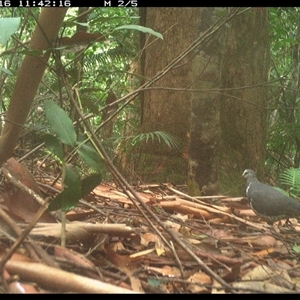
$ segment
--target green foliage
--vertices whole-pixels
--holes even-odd
[[[296,244],[292,247],[292,248],[295,253],[299,254],[300,252],[300,246]]]
[[[298,168],[300,165],[300,117],[299,113],[300,105],[300,96],[298,90],[299,85],[300,63],[298,55],[295,54],[299,52],[300,32],[299,26],[300,14],[300,9],[297,7],[286,8],[282,7],[273,7],[269,9],[270,31],[271,59],[270,85],[269,86],[270,93],[268,125],[267,153],[266,162],[268,169],[279,173],[288,167],[294,167]]]
[[[114,30],[129,29],[136,30],[140,31],[144,33],[148,33],[158,37],[158,38],[163,39],[163,35],[155,31],[150,28],[138,25],[123,25],[115,28]]]
[[[52,101],[45,101],[44,108],[45,106],[45,112],[47,119],[50,124],[52,130],[56,134],[58,138],[61,142],[62,143],[68,146],[75,146],[76,142],[76,133],[73,126],[72,121],[68,116],[64,110],[62,109]]]
[[[154,132],[142,133],[138,134],[134,136],[132,136],[124,137],[125,140],[130,142],[132,146],[135,146],[143,141],[147,142],[150,141],[152,142],[157,141],[160,143],[164,143],[165,145],[171,149],[177,149],[179,148],[180,140],[179,138],[167,132],[161,131],[152,131]]]
[[[45,113],[52,131],[57,135],[55,137],[48,134],[44,136],[46,139],[45,141],[47,148],[63,161],[63,190],[51,203],[48,208],[50,211],[60,209],[65,212],[73,208],[85,193],[95,188],[102,179],[103,163],[99,155],[93,147],[82,142],[77,141],[77,137],[70,118],[68,116],[58,105],[50,101],[45,101]],[[79,172],[76,167],[69,164],[64,163],[65,160],[62,149],[62,145],[73,147],[77,145],[79,146],[75,149],[86,164],[98,172],[86,178],[82,182]]]
[[[97,187],[102,180],[102,175],[98,173],[93,173],[88,176],[81,181],[81,198],[85,197],[87,195],[96,187]]]
[[[16,32],[20,23],[20,17],[17,17],[13,18],[0,18],[0,44],[5,45],[12,34]]]
[[[102,175],[98,173],[94,173],[89,175],[85,178],[81,180],[78,170],[72,166],[66,164],[65,168],[64,187],[63,191],[54,198],[48,207],[48,211],[52,211],[60,209],[65,212],[70,210],[77,205],[78,201],[82,198],[89,194],[93,189],[99,185],[102,180]]]
[[[45,145],[48,150],[62,161],[64,158],[64,156],[61,142],[60,141],[60,140],[53,135],[51,134],[46,134],[43,136],[44,142],[45,140]]]
[[[81,144],[83,145],[79,145],[79,147],[77,150],[78,153],[82,160],[91,168],[95,171],[100,173],[103,172],[103,164],[102,159],[100,156],[91,145],[87,144]]]
[[[300,195],[300,169],[298,168],[290,168],[285,170],[280,174],[279,178],[279,182],[283,185],[287,186],[289,190],[288,189],[288,194],[295,198],[299,197]]]
[[[169,133],[162,131],[155,131],[153,132],[143,133],[132,137],[132,144],[135,145],[138,143],[139,143],[144,140],[144,141],[148,142],[149,140],[153,141],[157,140],[160,144],[162,142],[170,148],[170,149],[175,148],[179,148],[179,139],[175,136]]]
[[[50,211],[53,210],[61,209],[62,211],[66,212],[76,206],[81,197],[81,182],[79,173],[77,169],[72,166],[67,164],[64,169],[63,187],[63,191],[51,202],[48,208]]]

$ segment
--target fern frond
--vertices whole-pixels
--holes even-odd
[[[157,140],[159,143],[163,143],[171,149],[177,148],[175,149],[179,149],[180,140],[179,138],[167,132],[163,131],[154,131],[152,132],[142,133],[135,136],[131,136],[126,138],[128,139],[132,139],[131,144],[134,146],[142,142],[143,141],[148,142],[149,140],[153,142],[153,141]]]
[[[282,185],[286,185],[289,189],[289,193],[290,195],[295,197],[299,197],[300,193],[300,169],[298,168],[289,168],[282,172],[279,177],[279,181]]]

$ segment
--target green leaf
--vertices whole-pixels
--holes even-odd
[[[0,18],[0,43],[4,46],[12,34],[16,32],[20,23],[21,18],[19,17],[15,17],[13,18]]]
[[[296,243],[292,248],[295,252],[299,254],[300,252],[300,248]]]
[[[52,130],[57,136],[60,141],[64,144],[68,146],[75,146],[76,142],[76,133],[73,127],[72,121],[71,120],[68,116],[65,111],[53,102],[49,100],[46,100],[44,104],[45,112],[45,114]]]
[[[163,35],[155,31],[150,28],[139,25],[123,25],[115,28],[114,31],[116,30],[125,29],[130,29],[137,30],[142,32],[151,34],[158,37],[158,38],[163,39]]]
[[[87,195],[92,191],[94,190],[94,188],[98,186],[102,180],[102,175],[98,173],[94,173],[90,175],[82,180],[81,189],[81,198],[85,197]]]
[[[7,74],[8,75],[13,75],[13,73],[9,70],[5,68],[1,67],[0,66],[0,71]]]
[[[295,198],[299,197],[300,193],[300,169],[298,168],[288,168],[290,169],[285,169],[280,175],[278,179],[280,183],[281,184],[286,186],[289,188],[289,192],[288,195],[293,197]]]
[[[148,284],[152,287],[157,288],[160,286],[161,282],[161,281],[156,279],[150,278],[151,279],[147,279]]]
[[[87,23],[80,22],[74,21],[66,21],[65,20],[64,25],[70,27],[77,25],[79,25],[87,27],[90,25]]]
[[[44,137],[45,145],[48,150],[60,159],[63,160],[64,155],[63,154],[62,145],[60,141],[54,136],[50,134],[45,134]]]
[[[70,165],[66,165],[65,168],[65,174],[63,184],[64,188],[62,192],[51,202],[48,208],[49,211],[57,210],[60,209],[65,212],[70,210],[71,209],[76,206],[81,197],[81,182],[79,173],[77,169]]]
[[[97,172],[101,173],[103,170],[103,161],[99,154],[97,152],[92,146],[87,144],[83,144],[77,151],[79,155],[82,159],[87,165],[88,166]]]

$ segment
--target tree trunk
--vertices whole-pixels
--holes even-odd
[[[137,172],[142,179],[148,182],[162,182],[171,181],[178,184],[186,182],[188,166],[187,155],[187,151],[189,124],[191,101],[191,93],[184,90],[190,87],[192,80],[192,62],[191,57],[184,59],[178,67],[173,69],[155,84],[155,87],[160,87],[163,89],[155,89],[144,92],[142,104],[142,132],[145,133],[156,131],[164,131],[180,137],[181,145],[180,149],[170,149],[161,142],[156,141],[144,143],[140,149],[140,158],[137,168]],[[154,40],[154,37],[147,38],[143,47],[145,51],[142,62],[142,73],[145,78],[151,78],[161,70],[192,43],[197,37],[197,28],[199,21],[199,16],[200,8],[147,8],[146,12],[144,25],[163,34],[164,40]]]
[[[218,163],[216,154],[218,149],[220,137],[220,95],[216,93],[210,93],[210,89],[218,89],[221,84],[221,66],[224,53],[224,39],[225,41],[224,29],[214,34],[210,41],[202,46],[200,50],[194,58],[192,69],[194,79],[193,88],[197,90],[202,90],[202,93],[194,93],[191,102],[190,132],[189,153],[188,191],[190,195],[209,195],[218,193],[217,177]],[[218,20],[217,13],[224,12],[224,8],[202,8],[198,16],[201,21],[199,29],[198,35],[202,34]]]
[[[258,176],[262,175],[265,157],[267,104],[268,92],[267,86],[269,69],[268,17],[268,8],[252,8],[252,9],[236,17],[230,22],[226,47],[224,63],[222,70],[222,84],[223,90],[220,104],[221,140],[221,146],[219,150],[219,181],[221,192],[225,193],[236,194],[244,193],[244,185],[241,176],[244,169],[251,168],[258,172]]]
[[[197,49],[178,66],[157,82],[155,86],[163,88],[146,91],[142,103],[142,132],[166,131],[180,137],[182,144],[180,151],[171,150],[158,143],[144,143],[140,150],[140,159],[137,170],[138,174],[144,181],[188,183],[189,194],[214,194],[218,192],[238,194],[243,192],[244,185],[241,179],[241,174],[245,168],[252,168],[259,172],[263,170],[266,137],[267,95],[267,87],[269,66],[268,29],[267,8],[253,8],[234,17],[229,22],[229,28],[225,31],[225,27],[219,30]],[[141,64],[144,78],[151,78],[200,36],[205,35],[206,30],[216,21],[223,9],[219,8],[147,8],[147,12],[143,16],[145,21],[144,25],[162,33],[165,39],[153,42],[153,37],[146,39],[142,45],[145,52]],[[212,89],[223,88],[222,93],[213,93]],[[233,189],[241,182],[242,189]]]

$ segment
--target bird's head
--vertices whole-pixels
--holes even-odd
[[[254,171],[250,169],[247,169],[243,172],[242,177],[243,177],[247,179],[256,178],[255,172]]]

